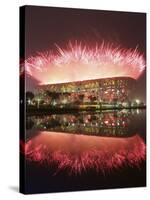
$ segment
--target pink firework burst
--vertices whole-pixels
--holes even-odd
[[[143,56],[138,52],[137,48],[133,49],[126,49],[118,47],[114,47],[114,45],[104,44],[104,43],[91,46],[86,45],[79,42],[69,42],[66,48],[62,48],[56,44],[55,46],[57,51],[48,51],[44,53],[40,53],[36,56],[26,59],[23,66],[26,72],[38,80],[42,84],[48,84],[69,82],[95,79],[113,77],[122,77],[120,76],[130,77],[136,79],[139,77],[145,68],[145,60]]]
[[[92,136],[78,135],[61,133],[51,132],[42,132],[42,133],[29,141],[25,144],[25,148],[23,152],[28,160],[32,161],[37,162],[42,165],[45,161],[48,165],[55,165],[57,169],[56,170],[56,174],[60,171],[67,170],[68,174],[80,174],[90,169],[95,170],[98,172],[105,174],[107,172],[120,168],[124,166],[139,167],[141,162],[145,160],[146,147],[144,142],[141,137],[137,135],[127,138],[113,138]],[[77,141],[74,144],[73,141]]]

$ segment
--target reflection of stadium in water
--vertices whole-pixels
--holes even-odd
[[[145,133],[146,129],[145,122],[145,109],[132,110],[128,109],[124,110],[120,110],[97,112],[83,112],[67,114],[58,114],[34,116],[28,116],[26,123],[27,128],[26,135],[26,141],[21,140],[21,151],[30,165],[35,164],[42,170],[46,168],[48,170],[48,174],[51,173],[53,177],[59,177],[62,173],[68,176],[72,177],[80,175],[81,176],[87,174],[95,173],[101,177],[104,175],[113,176],[113,173],[121,173],[122,177],[122,170],[136,171],[139,175],[139,169],[145,171],[145,164],[146,146]]]
[[[68,133],[81,134],[93,135],[106,136],[111,136],[126,137],[134,135],[137,132],[134,129],[132,122],[133,114],[134,118],[139,115],[140,110],[121,110],[123,111],[118,111],[106,112],[108,111],[102,112],[92,112],[94,113],[89,112],[89,113],[85,112],[73,114],[56,114],[41,116],[28,116],[26,124],[28,130],[29,129],[41,131],[64,132]],[[27,137],[28,139],[28,134]]]

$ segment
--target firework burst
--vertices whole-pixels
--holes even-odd
[[[118,47],[114,47],[114,45],[107,44],[101,43],[103,44],[97,44],[90,46],[83,44],[79,42],[69,42],[66,48],[62,48],[55,43],[55,50],[48,51],[43,53],[38,53],[37,56],[31,57],[25,60],[24,64],[20,66],[22,66],[26,72],[38,80],[42,84],[62,83],[67,82],[87,80],[103,78],[114,77],[122,77],[120,76],[130,77],[136,79],[139,77],[145,68],[145,60],[143,56],[139,53],[137,48],[133,49],[125,49]]]
[[[55,174],[61,171],[67,170],[68,174],[80,174],[87,171],[91,169],[104,174],[109,172],[115,169],[118,169],[124,166],[139,167],[141,162],[145,160],[145,144],[141,137],[137,135],[127,138],[111,138],[91,136],[86,136],[82,135],[78,136],[77,135],[60,133],[52,132],[42,132],[40,135],[30,140],[25,144],[25,148],[23,151],[27,159],[27,160],[36,162],[42,165],[42,163],[46,163],[50,166],[51,165],[56,165],[56,170]],[[71,142],[75,140],[76,141],[75,145]]]

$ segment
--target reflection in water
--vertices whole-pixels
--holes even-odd
[[[96,112],[92,113],[88,113],[66,114],[55,114],[43,116],[31,116],[27,118],[27,129],[32,129],[33,133],[35,130],[42,131],[62,132],[88,135],[109,136],[115,136],[124,137],[132,135],[136,133],[132,130],[132,118],[134,117],[136,110],[123,110],[121,111],[114,111],[110,112],[106,111],[98,113]],[[31,137],[30,133],[27,137]]]
[[[57,172],[60,170],[68,170],[68,174],[77,173],[75,174],[91,169],[104,173],[109,171],[115,168],[116,169],[127,165],[132,167],[136,166],[138,167],[141,161],[145,160],[145,144],[141,138],[137,135],[127,138],[112,138],[93,136],[86,136],[82,135],[68,134],[53,132],[40,132],[42,133],[26,143],[25,152],[26,156],[28,160],[35,161],[41,163],[46,163],[49,165],[55,165],[57,170],[55,171]]]
[[[141,129],[138,127],[145,127],[145,112],[138,110],[123,110],[121,111],[106,111],[99,113],[95,113],[61,114],[54,114],[46,116],[29,116],[26,122],[27,130],[25,147],[22,141],[21,143],[26,159],[30,162],[35,162],[40,165],[54,166],[55,170],[55,175],[63,171],[67,171],[67,174],[81,174],[86,171],[91,170],[105,174],[112,171],[112,170],[127,167],[136,167],[140,168],[141,163],[145,161],[146,147],[144,137],[145,132],[141,133]]]

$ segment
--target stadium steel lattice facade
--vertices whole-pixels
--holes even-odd
[[[37,92],[40,96],[41,99],[43,99],[45,104],[51,104],[54,106],[71,105],[101,105],[107,105],[108,106],[113,104],[114,105],[120,105],[124,103],[128,104],[132,100],[131,99],[130,95],[135,84],[135,80],[129,77],[114,77],[116,78],[111,78],[99,79],[73,82],[54,84],[42,85],[38,86],[37,91]]]

